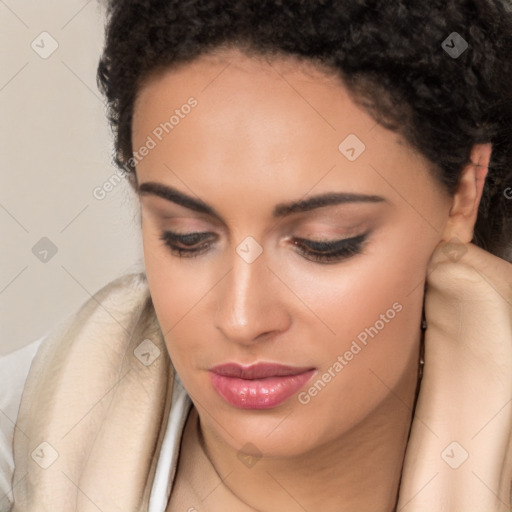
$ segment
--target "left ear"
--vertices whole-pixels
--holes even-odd
[[[470,161],[462,170],[457,188],[452,200],[452,205],[449,213],[449,217],[442,236],[442,240],[447,241],[453,240],[454,238],[463,243],[469,243],[472,239],[480,202],[486,177],[488,172],[488,167],[492,151],[492,143],[478,144],[473,146],[470,156]]]

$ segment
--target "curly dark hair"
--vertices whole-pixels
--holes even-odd
[[[137,187],[131,135],[132,115],[137,93],[149,75],[178,65],[223,48],[237,47],[249,55],[286,56],[308,61],[333,71],[341,78],[352,98],[381,125],[398,133],[432,163],[433,172],[451,194],[455,191],[462,168],[470,161],[470,152],[474,144],[491,142],[493,150],[472,242],[511,262],[512,222],[512,141],[512,0],[433,0],[425,1],[385,0],[108,0],[105,44],[97,72],[98,86],[107,99],[108,115],[115,138],[115,163],[129,174],[131,186]],[[467,43],[467,48],[459,55],[449,52],[455,45],[454,36]]]

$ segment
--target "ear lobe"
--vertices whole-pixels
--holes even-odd
[[[458,186],[453,198],[448,220],[442,235],[442,240],[447,241],[451,241],[454,239],[462,243],[468,243],[472,240],[480,202],[486,177],[488,172],[488,167],[492,151],[492,143],[478,144],[473,146],[470,156],[470,161],[461,172]]]

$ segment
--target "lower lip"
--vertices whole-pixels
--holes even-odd
[[[312,376],[316,370],[311,370],[300,374],[287,376],[280,376],[250,380],[219,375],[215,373],[211,373],[211,381],[215,389],[220,396],[233,406],[244,409],[267,409],[277,406],[285,401],[297,392]]]

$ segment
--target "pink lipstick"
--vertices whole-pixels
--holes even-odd
[[[249,366],[244,366],[237,363],[228,363],[213,367],[210,371],[212,385],[222,398],[235,407],[246,409],[265,409],[274,407],[284,402],[300,389],[312,376],[316,372],[316,368],[304,368],[287,366],[271,363],[259,363]]]

